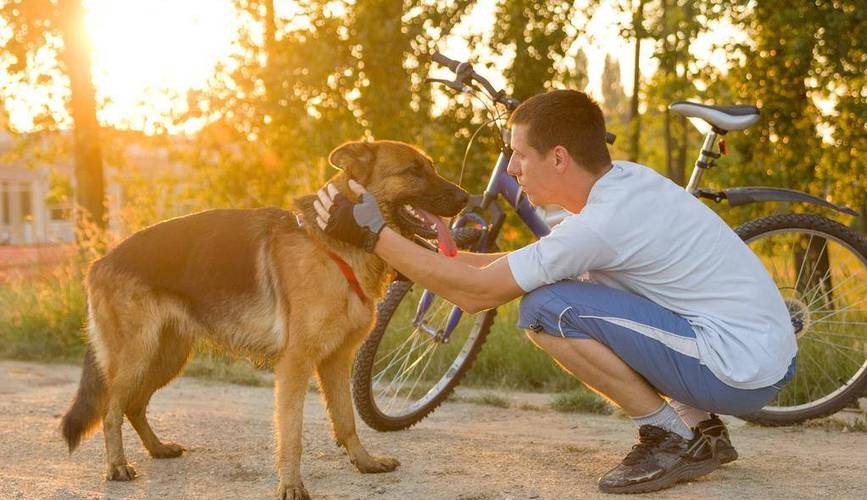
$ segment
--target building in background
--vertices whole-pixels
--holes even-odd
[[[72,219],[72,193],[74,189],[74,168],[72,160],[60,161],[55,164],[30,166],[5,159],[6,153],[13,149],[15,139],[7,134],[0,132],[0,245],[39,245],[71,242],[75,240],[74,225]],[[105,168],[109,224],[109,229],[118,234],[124,234],[122,211],[124,199],[123,176],[143,173],[156,177],[172,172],[176,178],[184,179],[186,167],[171,160],[167,151],[161,148],[146,148],[131,144],[126,151],[129,173],[110,166]],[[169,216],[182,215],[189,207],[179,207],[164,207],[159,211]],[[66,181],[71,185],[65,186],[55,185]],[[59,191],[67,196],[56,196]]]
[[[0,245],[25,245],[71,241],[75,238],[70,216],[71,206],[49,202],[48,198],[52,167],[45,164],[32,169],[22,164],[3,160],[3,156],[13,147],[13,137],[0,133]],[[72,164],[52,166],[59,173],[71,176]]]

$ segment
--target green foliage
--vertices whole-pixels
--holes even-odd
[[[564,412],[572,412],[591,413],[607,415],[613,412],[612,407],[602,398],[595,393],[584,387],[580,387],[572,391],[559,395],[552,401],[551,406],[555,411]]]
[[[602,89],[603,99],[601,106],[606,119],[610,123],[622,123],[628,121],[628,102],[621,81],[621,74],[619,60],[606,53],[604,70],[602,76]]]
[[[0,357],[44,361],[70,361],[80,359],[84,351],[83,327],[86,309],[86,300],[80,274],[61,271],[47,280],[23,279],[0,283],[0,302],[4,305],[0,310]]]
[[[497,4],[497,15],[492,43],[496,52],[501,54],[513,51],[515,55],[512,65],[504,74],[512,86],[513,97],[524,100],[549,88],[556,74],[554,62],[562,58],[570,45],[565,28],[575,14],[575,4],[553,0],[539,1],[517,0],[503,0]]]

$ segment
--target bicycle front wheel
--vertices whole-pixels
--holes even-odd
[[[761,411],[741,418],[760,424],[776,426],[794,424],[832,414],[847,406],[867,389],[867,238],[841,224],[818,215],[783,214],[765,217],[738,227],[735,231],[761,260],[778,287],[789,310],[798,344],[797,371],[792,381]]]
[[[384,300],[379,304],[376,325],[359,350],[354,364],[352,380],[353,395],[359,415],[371,428],[381,431],[391,431],[409,428],[434,411],[448,396],[473,364],[490,329],[496,313],[494,309],[475,314],[461,313],[456,326],[448,326],[456,317],[455,306],[439,296],[430,296],[423,287],[408,281],[396,281],[391,284]],[[462,228],[455,231],[455,241],[464,249],[479,238],[478,229]]]

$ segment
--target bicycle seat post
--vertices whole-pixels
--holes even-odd
[[[695,164],[688,183],[685,189],[692,194],[697,196],[701,178],[705,170],[712,167],[716,158],[719,158],[719,154],[713,151],[717,137],[717,131],[711,130],[705,136],[701,151]]]

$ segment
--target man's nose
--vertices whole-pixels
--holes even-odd
[[[507,166],[507,173],[513,176],[517,176],[519,169],[517,165],[517,162],[513,156],[510,160]]]

